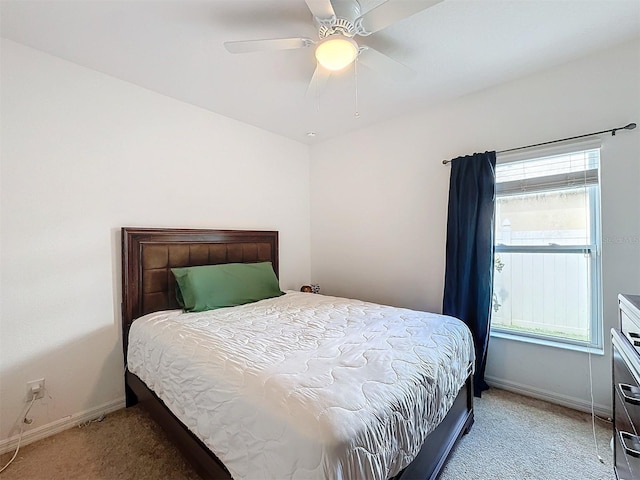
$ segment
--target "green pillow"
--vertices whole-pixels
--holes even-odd
[[[236,306],[282,295],[271,262],[260,263],[236,263],[178,268],[171,268],[177,283],[176,294],[177,298],[186,311],[197,312],[232,306]]]

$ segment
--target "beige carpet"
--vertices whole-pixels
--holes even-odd
[[[599,448],[605,464],[598,462],[591,432],[591,420],[588,415],[492,388],[476,401],[476,422],[469,434],[462,439],[439,480],[501,480],[505,479],[565,480],[614,480],[609,442],[611,437],[610,424],[598,420],[596,424]],[[101,422],[70,430],[22,448],[15,462],[0,475],[1,480],[79,479],[88,480],[166,479],[170,480],[197,479],[195,472],[187,465],[162,432],[144,412],[135,407],[110,414]],[[0,459],[3,466],[12,455],[6,453]]]
[[[491,389],[475,402],[476,421],[470,432],[462,438],[439,480],[496,480],[500,479],[555,480],[615,480],[610,442],[612,437],[612,425],[605,421],[596,418],[596,435],[599,453],[605,464],[597,459],[593,435],[591,416],[586,414],[538,400],[495,389]]]

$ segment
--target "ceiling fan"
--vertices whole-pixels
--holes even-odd
[[[358,0],[304,0],[313,16],[314,23],[318,29],[318,41],[307,37],[281,38],[238,41],[228,41],[223,44],[231,54],[315,47],[317,66],[309,85],[308,94],[314,90],[317,96],[323,89],[332,73],[342,71],[358,58],[358,62],[388,77],[399,79],[411,76],[414,72],[407,67],[377,50],[355,41],[356,36],[365,37],[385,28],[396,22],[413,15],[438,3],[443,0],[387,0],[363,14]]]

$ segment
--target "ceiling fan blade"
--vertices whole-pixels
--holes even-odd
[[[271,39],[238,41],[230,41],[224,43],[225,48],[231,53],[245,53],[262,51],[279,50],[304,48],[312,46],[314,43],[312,39],[300,37],[298,38]]]
[[[380,52],[367,46],[361,46],[361,51],[357,58],[359,63],[375,71],[390,79],[398,81],[403,81],[411,79],[416,73],[415,71]]]
[[[313,16],[319,19],[329,19],[335,17],[335,13],[332,5],[330,0],[305,0],[307,5]]]
[[[355,22],[357,26],[362,33],[358,33],[365,36],[378,31],[398,21],[411,16],[436,4],[443,0],[388,0],[360,16]]]
[[[319,65],[317,65],[306,92],[306,97],[317,97],[321,95],[325,88],[327,83],[331,75],[331,71],[323,68]]]

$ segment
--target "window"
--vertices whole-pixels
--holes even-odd
[[[599,147],[577,150],[574,145],[573,151],[524,158],[499,156],[496,171],[494,290],[492,308],[492,331],[511,334],[524,339],[535,339],[585,347],[602,348],[602,336],[600,280]]]

